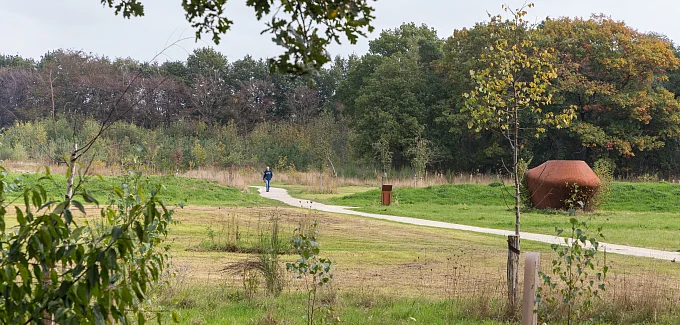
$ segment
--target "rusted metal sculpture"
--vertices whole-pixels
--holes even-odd
[[[570,207],[570,201],[578,201],[584,205],[579,207],[575,202],[571,202],[576,207],[588,208],[590,201],[600,185],[600,179],[584,161],[568,160],[552,160],[545,162],[539,166],[529,170],[527,174],[527,184],[531,194],[531,200],[535,208],[542,209],[550,208],[555,209],[565,209]],[[578,189],[578,193],[575,193],[575,189]]]

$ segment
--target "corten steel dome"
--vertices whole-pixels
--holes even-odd
[[[539,209],[553,208],[554,209],[563,209],[568,207],[564,201],[570,198],[575,183],[576,183],[583,194],[580,198],[585,204],[586,209],[590,200],[597,190],[600,183],[600,179],[584,161],[568,160],[550,160],[528,171],[527,176],[527,184],[532,196],[531,199],[535,207]]]

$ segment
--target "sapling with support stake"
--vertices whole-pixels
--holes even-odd
[[[570,107],[557,113],[544,111],[544,107],[551,103],[552,96],[548,90],[552,80],[558,76],[551,62],[553,49],[538,49],[534,46],[537,35],[535,27],[525,20],[526,8],[532,8],[534,4],[528,4],[514,10],[504,5],[503,10],[511,15],[510,20],[504,20],[501,15],[490,16],[489,27],[493,28],[494,41],[484,49],[478,60],[484,68],[470,71],[470,76],[475,88],[463,94],[465,104],[461,111],[469,116],[468,127],[477,131],[488,130],[500,134],[507,142],[513,156],[512,165],[509,169],[514,185],[515,234],[508,237],[508,249],[507,276],[509,313],[514,314],[517,309],[520,243],[521,186],[518,168],[523,135],[528,132],[538,137],[550,126],[560,128],[568,126],[575,115],[575,107]]]

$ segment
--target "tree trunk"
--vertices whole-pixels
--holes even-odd
[[[515,235],[508,237],[508,250],[507,273],[508,295],[508,301],[509,311],[513,316],[517,308],[519,269],[520,241],[520,182],[518,172],[519,138],[519,121],[518,110],[514,111],[514,125],[513,152],[513,178],[515,190]]]
[[[51,69],[49,73],[50,87],[51,97],[52,113],[52,117],[53,123],[55,120],[55,104],[54,91],[53,84],[54,80],[52,77],[52,73]],[[55,135],[56,137],[56,132]]]
[[[67,179],[67,187],[65,199],[66,203],[67,203],[65,209],[69,209],[71,204],[70,204],[73,196],[73,192],[75,172],[75,168],[77,157],[77,150],[78,146],[74,142],[72,153],[71,153],[68,166],[69,170],[69,175]]]
[[[77,152],[77,144],[74,144],[73,150],[71,153],[68,165],[69,173],[67,180],[67,189],[65,199],[66,205],[65,210],[68,210],[70,207],[70,203],[73,196],[74,177],[75,171],[75,165]],[[53,266],[43,271],[43,285],[48,288],[51,284],[50,275],[51,271],[54,266]],[[55,324],[53,316],[47,309],[43,313],[43,323],[46,325],[53,325]]]
[[[328,155],[327,157],[326,157],[330,164],[332,168],[333,172],[333,176],[336,177],[338,176],[337,172],[332,161]]]

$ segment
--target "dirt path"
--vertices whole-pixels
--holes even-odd
[[[346,214],[391,221],[422,226],[450,229],[505,236],[515,234],[511,231],[478,227],[435,221],[414,218],[368,213],[355,211],[350,207],[328,205],[312,201],[295,198],[289,195],[287,190],[279,188],[270,188],[269,192],[265,191],[264,187],[257,187],[262,197],[280,201],[286,204],[293,206],[312,209],[326,212]],[[680,253],[643,248],[614,244],[600,243],[601,247],[606,248],[608,253],[615,253],[625,255],[644,257],[680,262]],[[565,239],[552,235],[547,235],[521,232],[520,237],[524,240],[528,240],[552,244],[563,244]]]

